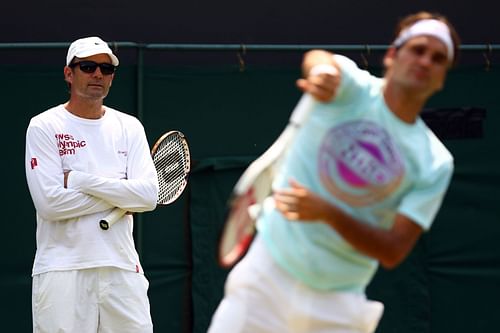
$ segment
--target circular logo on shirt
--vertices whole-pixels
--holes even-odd
[[[325,137],[320,147],[318,164],[321,180],[331,194],[343,201],[353,206],[365,206],[382,200],[390,194],[400,183],[404,173],[404,169],[400,154],[387,132],[374,122],[364,120],[344,123],[331,129]]]

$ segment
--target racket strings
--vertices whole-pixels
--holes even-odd
[[[228,222],[225,227],[225,233],[224,231],[220,244],[221,248],[221,263],[225,266],[230,266],[235,263],[248,248],[253,239],[255,233],[254,220],[249,213],[249,207],[256,203],[253,188],[251,188],[248,192],[233,199],[230,213],[228,217]]]
[[[159,193],[158,204],[167,204],[173,201],[182,193],[187,181],[187,175],[189,171],[189,152],[186,144],[183,138],[178,135],[172,135],[163,140],[154,154],[153,160],[158,174],[159,186]]]

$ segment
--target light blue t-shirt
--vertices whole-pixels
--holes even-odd
[[[362,222],[382,228],[391,228],[397,213],[405,214],[425,230],[429,229],[441,204],[453,171],[453,157],[420,118],[413,124],[404,123],[388,109],[382,94],[384,80],[358,68],[354,62],[337,54],[336,59],[341,68],[342,80],[335,100],[329,104],[317,103],[308,120],[301,128],[273,184],[274,189],[289,187],[289,180],[294,179]],[[289,222],[271,205],[265,206],[258,222],[258,230],[272,256],[281,267],[306,284],[315,289],[363,292],[375,273],[378,265],[377,261],[359,252],[348,243],[331,227],[321,221]]]

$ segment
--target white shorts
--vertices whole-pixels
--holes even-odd
[[[87,333],[117,333],[152,333],[153,329],[147,292],[149,283],[143,274],[110,267],[101,268],[49,272],[33,276],[32,295],[33,332],[38,333],[68,332]]]
[[[215,333],[266,333],[286,332],[295,333],[370,333],[375,331],[383,311],[383,303],[367,300],[365,295],[345,292],[327,292],[312,289],[292,277],[286,272],[275,264],[262,241],[257,237],[245,257],[230,273],[226,282],[224,298],[215,312],[208,333]]]

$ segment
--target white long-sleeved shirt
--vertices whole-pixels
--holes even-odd
[[[143,126],[135,117],[107,107],[103,117],[94,121],[74,116],[60,104],[32,118],[26,133],[25,167],[28,186],[36,211],[37,226],[36,237],[36,252],[32,274],[36,275],[44,272],[110,266],[143,273],[133,239],[133,215],[125,215],[107,231],[100,229],[99,221],[117,206],[131,212],[151,211],[156,207],[158,192],[158,181]],[[64,186],[64,172],[70,170],[66,189]]]

